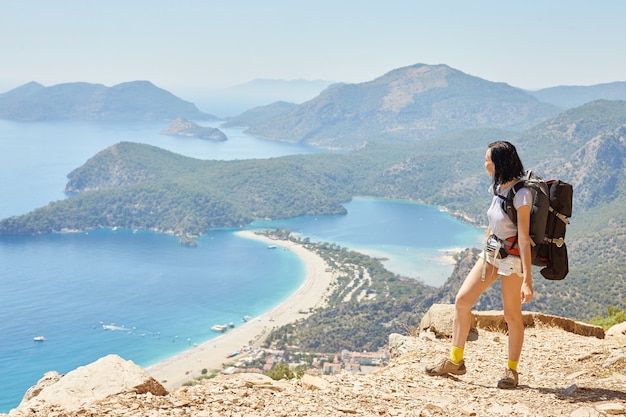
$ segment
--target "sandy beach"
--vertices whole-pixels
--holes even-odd
[[[441,249],[437,251],[441,252],[441,256],[437,257],[436,259],[440,262],[445,263],[450,265],[454,265],[456,264],[455,255],[462,252],[465,248],[450,248],[446,249]]]
[[[260,344],[274,327],[279,327],[297,320],[305,316],[301,311],[323,306],[333,278],[333,274],[327,270],[327,266],[321,257],[299,245],[289,241],[273,240],[250,231],[239,231],[238,235],[247,238],[261,240],[277,247],[292,251],[302,259],[305,264],[306,274],[305,280],[295,293],[275,308],[260,316],[253,318],[218,337],[147,368],[148,373],[168,389],[176,388],[200,375],[203,368],[208,370],[221,369],[223,363],[233,361],[226,357],[233,352],[241,350],[245,346]]]

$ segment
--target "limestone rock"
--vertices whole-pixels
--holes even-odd
[[[566,318],[535,312],[523,312],[523,321],[525,327],[531,327],[540,324],[553,327],[557,327],[569,332],[585,336],[593,336],[601,339],[605,337],[604,330],[599,326],[592,325]],[[419,326],[421,330],[428,330],[434,333],[439,337],[449,338],[452,336],[454,316],[455,309],[453,304],[433,304],[423,317]],[[468,340],[475,339],[474,329],[483,329],[496,332],[507,332],[507,325],[502,311],[472,311],[472,328]]]
[[[329,383],[323,378],[311,375],[305,374],[301,379],[301,383],[303,387],[306,387],[313,390],[323,390],[329,387]]]
[[[626,364],[626,347],[621,347],[621,348],[614,350],[610,353],[608,357],[603,364],[603,367],[607,368],[615,365],[620,362]]]
[[[46,373],[45,373],[43,377],[38,381],[36,385],[27,390],[24,396],[22,401],[27,401],[35,397],[40,394],[43,389],[54,384],[59,381],[62,377],[62,375],[55,371],[51,371]]]
[[[492,310],[488,311],[475,311],[472,313],[473,323],[475,327],[495,332],[506,332],[508,329],[507,324],[504,318],[503,311],[499,310]],[[529,327],[534,325],[534,321],[532,315],[527,313],[523,313],[522,318],[525,327]]]
[[[609,337],[626,337],[626,322],[622,322],[613,326],[606,331],[606,336]]]
[[[572,333],[584,336],[592,336],[601,339],[605,338],[605,333],[602,327],[588,324],[570,319],[546,314],[533,312],[535,313],[523,313],[526,315],[531,315],[534,322],[539,322],[545,325],[557,327]]]
[[[600,404],[595,408],[599,411],[608,415],[622,415],[626,414],[626,405],[622,404],[614,403],[607,403],[603,404]]]
[[[455,309],[454,304],[433,304],[423,317],[419,326],[421,330],[428,330],[440,337],[444,337],[448,338],[451,337],[453,330],[453,324]]]
[[[141,367],[116,355],[108,355],[88,365],[80,367],[55,380],[44,377],[39,389],[35,388],[29,398],[25,398],[18,408],[12,411],[12,415],[20,415],[21,411],[39,407],[43,404],[50,406],[56,406],[68,410],[76,410],[112,395],[131,392],[137,394],[150,393],[154,395],[162,396],[167,394],[165,388],[155,380]]]
[[[392,333],[389,337],[389,352],[391,358],[395,358],[403,355],[417,350],[417,347],[420,342],[417,338],[408,338],[402,335],[396,333]]]

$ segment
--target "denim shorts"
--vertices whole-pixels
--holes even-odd
[[[523,275],[522,265],[520,256],[509,255],[505,258],[501,258],[498,256],[494,256],[494,251],[487,250],[480,253],[480,257],[484,259],[486,254],[487,258],[487,262],[497,268],[497,273],[502,276],[508,276],[514,274],[521,276]]]

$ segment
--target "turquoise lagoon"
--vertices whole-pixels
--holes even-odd
[[[231,230],[215,230],[201,237],[196,248],[182,247],[176,238],[145,231],[104,230],[85,233],[0,238],[0,412],[7,412],[18,404],[26,390],[50,369],[63,373],[110,353],[116,353],[143,366],[148,366],[216,336],[209,328],[216,323],[239,323],[244,315],[259,315],[275,306],[295,291],[304,279],[304,266],[299,258],[289,251],[272,251],[259,241],[239,237]],[[124,140],[152,144],[178,153],[203,159],[224,159],[260,158],[320,151],[302,146],[268,141],[248,135],[237,129],[224,129],[230,141],[217,143],[158,135],[164,127],[157,124],[19,123],[0,121],[0,218],[17,215],[62,198],[67,174],[103,148]],[[441,255],[454,248],[478,246],[483,232],[459,222],[437,208],[404,201],[358,198],[346,204],[347,215],[306,217],[283,221],[254,223],[248,228],[284,227],[313,240],[331,242],[375,256],[388,259],[384,264],[392,271],[434,285],[441,285],[453,267],[441,259]],[[35,336],[45,336],[45,342],[33,341]]]

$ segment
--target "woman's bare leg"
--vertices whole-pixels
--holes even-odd
[[[523,277],[513,274],[509,276],[502,277],[502,296],[504,312],[504,316],[508,326],[509,339],[508,354],[508,359],[514,361],[518,362],[520,357],[524,338],[524,327],[522,315],[521,286]]]
[[[453,332],[452,345],[458,348],[464,348],[466,340],[470,330],[471,324],[471,310],[474,305],[482,293],[491,285],[495,282],[498,277],[496,270],[491,264],[487,263],[485,273],[485,280],[482,282],[483,265],[484,261],[483,258],[479,258],[472,269],[466,277],[456,296],[455,303],[455,312]]]

